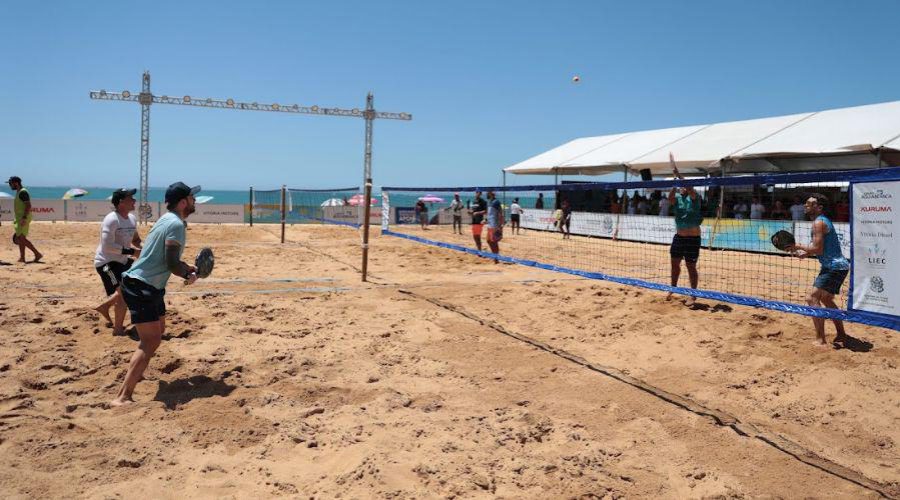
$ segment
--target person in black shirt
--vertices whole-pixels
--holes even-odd
[[[542,209],[544,208],[544,204],[543,193],[539,193],[537,199],[535,203],[535,209]]]
[[[472,232],[475,243],[478,250],[482,250],[481,236],[484,224],[484,217],[487,211],[487,203],[481,196],[481,190],[475,190],[475,198],[471,205],[470,212],[472,216]]]
[[[415,206],[415,210],[417,218],[423,230],[427,230],[428,216],[428,210],[423,200],[419,199]]]

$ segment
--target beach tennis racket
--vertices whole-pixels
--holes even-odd
[[[784,251],[788,251],[790,247],[794,246],[796,242],[793,234],[785,230],[779,230],[770,237],[771,241],[774,247],[780,250]]]
[[[205,247],[200,250],[195,260],[196,275],[200,278],[207,278],[212,272],[214,265],[214,257],[212,249],[208,247]]]

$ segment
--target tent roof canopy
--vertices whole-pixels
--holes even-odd
[[[723,164],[728,163],[728,172],[738,173],[871,168],[879,161],[876,156],[893,163],[900,161],[900,101],[758,119],[579,138],[504,169],[508,172],[518,174],[600,175],[629,169],[633,173],[647,168],[655,175],[671,173],[667,155],[672,152],[681,172],[688,174],[703,174],[720,170]]]

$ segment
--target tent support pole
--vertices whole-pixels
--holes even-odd
[[[880,147],[877,152],[877,168],[882,168],[882,150]]]
[[[506,204],[506,171],[502,169],[502,177],[503,197],[502,199],[504,207]]]
[[[724,210],[724,201],[725,185],[720,186],[719,201],[716,216],[716,220],[709,238],[708,249],[713,250],[714,242]],[[721,177],[726,177],[727,166],[728,164],[727,160],[723,160]]]

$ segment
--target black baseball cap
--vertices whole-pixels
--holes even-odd
[[[15,182],[20,183],[22,182],[20,177],[16,176],[12,176],[8,179],[7,183],[10,183]]]
[[[165,196],[165,203],[170,204],[176,203],[185,198],[191,195],[195,195],[201,191],[201,186],[190,187],[182,182],[177,182],[170,185],[167,189]]]
[[[129,196],[134,196],[138,190],[136,189],[119,188],[113,192],[111,200],[112,204],[116,206],[125,198]]]

